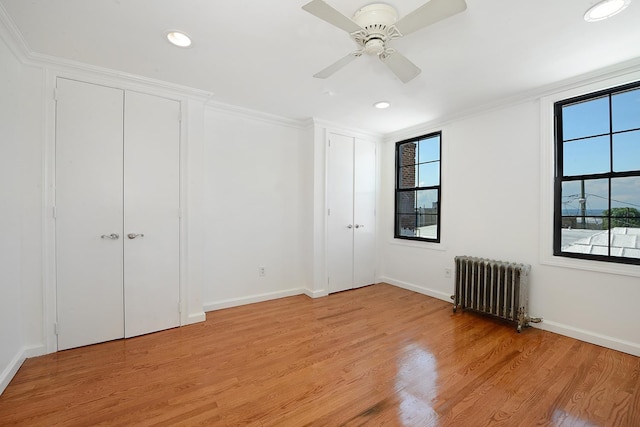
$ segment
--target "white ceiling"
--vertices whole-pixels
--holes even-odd
[[[626,11],[606,21],[586,23],[581,16],[596,0],[468,0],[466,11],[390,43],[424,71],[408,84],[402,84],[378,58],[363,56],[324,81],[311,76],[356,48],[348,34],[302,10],[306,0],[0,0],[5,12],[19,30],[31,54],[52,56],[213,92],[216,101],[295,119],[317,118],[374,132],[387,133],[511,99],[545,86],[608,66],[640,58],[640,0],[634,0]],[[179,29],[194,37],[192,48],[180,49],[167,44],[163,34],[169,29]],[[366,0],[326,0],[329,4],[348,16],[370,1]],[[389,0],[402,17],[423,4],[427,0]],[[386,99],[393,104],[388,110],[375,110],[372,103]]]

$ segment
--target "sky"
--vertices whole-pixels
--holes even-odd
[[[611,96],[611,110],[608,96],[585,102],[563,106],[563,147],[564,151],[563,176],[585,175],[610,172],[612,160],[614,172],[640,170],[640,88]],[[612,207],[634,207],[640,210],[640,177],[612,178],[611,185]],[[585,191],[588,210],[603,210],[608,208],[609,189],[607,179],[585,180]],[[563,182],[563,209],[579,209],[580,181]],[[610,115],[613,134],[613,159],[611,159],[609,136],[596,136],[609,133]]]

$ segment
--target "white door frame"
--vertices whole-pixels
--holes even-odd
[[[187,206],[187,121],[188,113],[187,108],[189,97],[171,88],[158,87],[155,81],[148,81],[115,75],[111,76],[94,73],[71,70],[53,70],[45,67],[45,78],[43,96],[44,135],[43,174],[43,214],[42,218],[43,230],[42,260],[43,264],[43,336],[45,353],[57,352],[56,319],[57,304],[56,297],[56,267],[55,250],[56,244],[54,210],[56,184],[55,179],[56,106],[55,95],[56,81],[58,77],[125,90],[135,91],[179,101],[181,106],[180,147],[180,285],[180,326],[204,320],[204,313],[190,317],[188,308],[187,267]]]

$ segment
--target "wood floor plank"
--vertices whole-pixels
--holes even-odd
[[[512,325],[466,312],[452,313],[452,304],[383,283],[318,299],[297,296],[207,313],[206,322],[125,340],[118,340],[26,360],[0,399],[0,426],[37,426],[136,425],[145,426],[204,425],[283,426],[486,426],[640,426],[640,358],[536,329],[527,329],[518,335]]]

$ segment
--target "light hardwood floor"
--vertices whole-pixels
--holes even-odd
[[[519,335],[511,325],[469,313],[452,314],[452,304],[385,284],[380,284],[319,299],[297,296],[208,313],[204,323],[134,338],[74,349],[27,360],[0,399],[0,425],[50,426],[55,425],[184,425],[319,426],[359,425],[416,426],[640,426],[640,358],[529,327]]]

